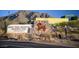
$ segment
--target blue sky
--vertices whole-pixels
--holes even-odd
[[[32,10],[30,11],[39,12],[43,12],[47,13],[52,16],[54,17],[58,17],[58,18],[64,15],[70,15],[71,14],[79,16],[79,10]],[[17,10],[0,10],[0,16],[6,16],[13,13],[17,12]]]

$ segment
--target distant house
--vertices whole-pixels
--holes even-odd
[[[68,22],[69,21],[68,18],[36,18],[36,21],[48,21],[49,24],[55,24],[64,22]]]

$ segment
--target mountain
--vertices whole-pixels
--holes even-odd
[[[1,29],[5,30],[7,27],[7,25],[12,24],[33,24],[35,19],[38,17],[39,18],[45,18],[52,17],[46,13],[35,12],[29,11],[21,10],[13,14],[7,15],[9,16],[0,17],[0,29]]]
[[[0,17],[0,20],[3,20],[7,22],[11,22],[12,24],[15,23],[19,23],[17,24],[22,23],[34,23],[32,22],[36,19],[35,18],[39,17],[40,18],[46,18],[51,17],[46,13],[42,13],[36,12],[26,11],[20,10],[22,11],[19,11],[13,14],[7,15],[9,16]]]
[[[65,15],[60,17],[63,18],[68,18],[70,22],[71,21],[74,20],[78,20],[79,17],[75,15],[71,14],[69,15]]]

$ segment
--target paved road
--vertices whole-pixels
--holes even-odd
[[[22,42],[10,41],[0,41],[0,48],[69,48],[71,47],[63,46],[53,45],[43,44],[39,43],[27,42]]]

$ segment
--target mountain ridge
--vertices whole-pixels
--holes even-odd
[[[8,16],[0,17],[0,30],[4,30],[6,33],[5,29],[6,30],[8,25],[13,24],[34,24],[35,19],[38,18],[48,18],[52,16],[48,15],[48,13],[46,13],[34,12],[21,10],[17,12],[9,15]]]

